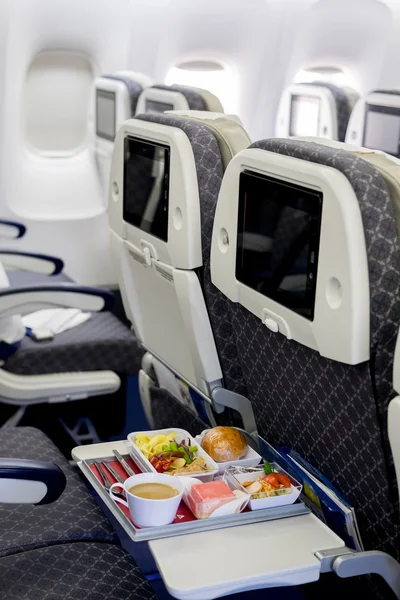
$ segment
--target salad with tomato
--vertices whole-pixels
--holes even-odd
[[[292,485],[289,476],[284,473],[279,472],[273,469],[269,462],[265,460],[263,472],[260,469],[255,480],[254,477],[254,471],[252,472],[253,478],[246,481],[241,481],[241,484],[251,496],[254,499],[276,496],[292,493]]]

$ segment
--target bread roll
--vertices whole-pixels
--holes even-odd
[[[243,457],[247,451],[247,443],[243,434],[235,428],[223,426],[218,426],[208,431],[203,438],[202,445],[203,448],[211,458],[217,462],[225,462],[237,460]]]

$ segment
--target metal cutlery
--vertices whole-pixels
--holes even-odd
[[[121,465],[129,476],[133,476],[136,474],[126,461],[119,452],[118,450],[114,449],[113,448],[113,453]]]
[[[111,474],[119,483],[124,484],[124,479],[116,470],[110,463],[103,461],[100,464],[108,470]]]
[[[95,465],[97,469],[103,484],[107,492],[109,492],[111,487],[112,483],[107,474],[105,469],[99,462],[95,461],[91,463]],[[125,495],[122,493],[115,490],[112,491],[113,495],[121,499],[125,499]]]

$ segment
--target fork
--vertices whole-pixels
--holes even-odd
[[[109,493],[112,483],[103,467],[99,462],[95,461],[93,461],[93,463],[96,467],[98,471],[104,487],[108,493]],[[117,498],[125,500],[125,495],[113,489],[112,493]]]

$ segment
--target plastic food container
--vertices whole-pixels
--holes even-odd
[[[226,516],[242,512],[249,502],[249,495],[237,489],[230,483],[222,479],[206,482],[200,480],[196,478],[185,478],[185,489],[183,497],[185,503],[197,519],[203,519]]]
[[[229,484],[238,490],[246,492],[250,497],[249,506],[251,510],[256,510],[283,506],[293,504],[298,498],[302,489],[302,485],[292,477],[276,463],[270,463],[275,472],[284,474],[288,476],[291,482],[291,487],[286,489],[278,490],[275,492],[264,493],[261,497],[254,498],[241,483],[251,481],[257,482],[264,474],[263,468],[250,468],[232,467],[227,470],[224,477]]]
[[[135,439],[138,434],[144,434],[151,437],[161,434],[167,434],[175,432],[176,436],[175,438],[178,442],[190,439],[190,445],[197,445],[198,449],[197,456],[204,459],[210,471],[203,473],[187,473],[177,474],[176,476],[194,477],[199,479],[202,481],[212,481],[219,470],[218,465],[211,458],[201,447],[193,437],[185,430],[177,428],[168,428],[168,429],[144,431],[133,432],[128,435],[127,438],[131,445],[132,449],[132,457],[135,461],[140,469],[145,472],[157,472],[156,470],[150,462],[144,455],[136,444]]]
[[[231,466],[251,467],[259,465],[262,459],[261,455],[260,455],[252,448],[249,445],[245,456],[241,459],[235,461],[221,462],[217,462],[219,469],[219,474],[223,475],[222,474]],[[203,439],[205,435],[209,429],[207,429],[195,438],[196,442],[200,446]]]

